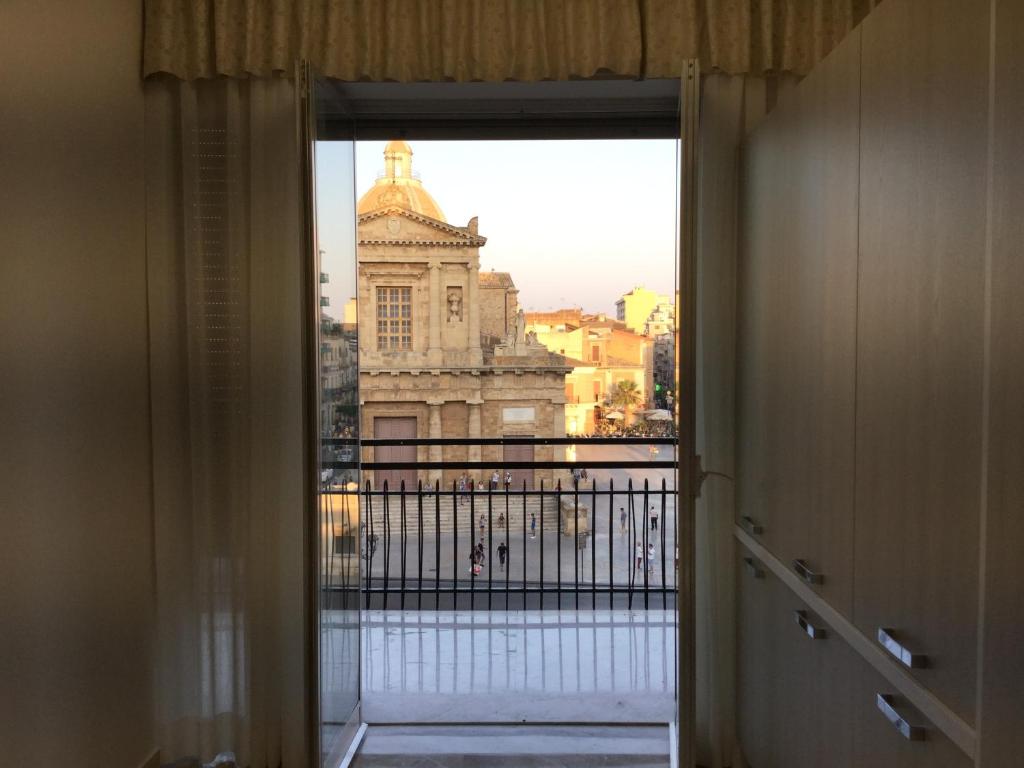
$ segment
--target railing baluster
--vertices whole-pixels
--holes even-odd
[[[615,516],[614,511],[614,479],[610,477],[609,486],[609,502],[608,506],[609,510],[608,569],[609,581],[608,580],[609,596],[609,610],[614,609],[614,551],[613,547],[614,537],[613,528]],[[614,673],[613,675],[613,685],[614,683]]]
[[[636,555],[637,547],[637,529],[636,500],[634,499],[633,484],[633,478],[631,477],[628,483],[628,489],[626,506],[629,508],[630,522],[630,531],[629,548],[630,562],[627,606],[631,611],[633,608],[633,589],[636,584],[637,564],[637,559]]]
[[[651,574],[653,564],[650,562],[649,551],[651,534],[648,510],[649,499],[648,488],[648,478],[644,479],[643,497],[645,514],[644,537],[644,559],[643,563],[644,585],[644,607],[646,611],[649,606],[649,578]]]
[[[511,567],[511,549],[510,526],[510,517],[509,500],[510,484],[505,484],[505,523],[502,542],[506,547],[506,561],[504,565],[505,581],[505,610],[509,611],[509,582]],[[525,478],[524,481],[524,498],[523,503],[524,517],[526,508],[525,495]]]
[[[452,609],[457,611],[458,607],[457,585],[459,576],[458,565],[458,548],[457,543],[459,519],[458,518],[458,506],[453,506],[452,521],[453,555],[453,559],[452,564],[453,568],[452,585]]]
[[[544,500],[545,496],[544,491],[544,480],[540,480],[540,507],[539,511],[540,521],[540,556],[539,563],[540,567],[539,582],[539,608],[543,611],[545,594],[544,565]]]
[[[475,548],[473,543],[474,537],[474,527],[476,523],[475,516],[475,495],[476,489],[474,488],[470,496],[470,514],[469,521],[470,525],[469,532],[470,564],[470,611],[474,610],[475,596],[475,573],[473,552]]]
[[[366,610],[370,609],[371,592],[372,582],[372,570],[373,552],[371,548],[371,543],[374,530],[373,527],[373,512],[372,505],[371,484],[368,479],[365,484],[365,493],[368,524],[364,527],[365,535],[366,571],[366,587],[365,606]]]
[[[527,574],[528,560],[527,555],[528,551],[527,534],[527,518],[526,495],[525,478],[523,484],[523,503],[522,522],[523,534],[522,539],[523,545],[521,558],[522,560],[522,608],[525,612],[527,608]]]
[[[400,533],[399,537],[400,547],[400,563],[401,567],[400,582],[400,610],[404,610],[405,606],[407,562],[407,517],[406,513],[407,509],[406,503],[407,493],[407,488],[403,480],[401,485],[400,506]],[[421,492],[421,485],[419,480],[417,480],[417,490]]]
[[[561,481],[559,480],[556,487],[556,503],[557,521],[556,544],[557,587],[556,594],[556,609],[561,611],[562,605],[561,597],[562,595],[562,578],[561,559],[562,547],[561,542],[563,525],[562,516]]]
[[[574,483],[573,497],[574,501],[573,539],[574,563],[574,590],[575,610],[579,611],[579,582],[580,560],[579,551],[580,535],[578,526],[579,520],[579,482],[577,479]]]
[[[390,574],[389,570],[390,560],[390,506],[389,483],[385,480],[383,491],[384,491],[383,502],[383,522],[384,528],[382,537],[384,546],[383,556],[384,570],[384,587],[382,609],[387,611],[390,586]]]
[[[487,600],[488,611],[490,611],[492,606],[491,602],[492,600],[493,585],[492,581],[493,573],[493,553],[492,549],[493,539],[492,520],[493,522],[493,492],[492,483],[488,483],[487,504],[487,532],[486,559],[488,591]]]
[[[596,477],[592,482],[591,506],[590,515],[588,521],[587,534],[590,541],[591,563],[591,581],[592,603],[592,610],[596,610],[596,550],[597,500]]]
[[[441,540],[440,523],[440,518],[441,514],[440,509],[441,504],[440,491],[440,484],[439,482],[435,494],[435,566],[434,570],[435,576],[434,584],[435,598],[435,610],[440,610],[440,580],[441,576],[440,547]],[[453,498],[454,496],[454,484],[453,486]]]
[[[659,515],[659,521],[662,556],[661,561],[662,569],[662,596],[663,610],[667,609],[667,579],[666,581],[667,538],[665,529],[667,521],[666,510],[667,512],[666,483],[664,476],[661,485],[661,511]]]
[[[417,560],[418,564],[417,577],[417,610],[422,610],[423,580],[423,548],[424,544],[423,537],[423,496],[420,492],[417,496]]]

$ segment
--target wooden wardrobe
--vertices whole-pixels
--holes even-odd
[[[1001,0],[885,0],[749,135],[743,147],[737,304],[737,713],[740,745],[751,768],[1024,767],[1024,196],[1024,3]]]

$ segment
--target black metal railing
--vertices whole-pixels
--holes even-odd
[[[329,602],[335,592],[350,592],[358,585],[362,607],[369,609],[428,610],[668,608],[675,602],[677,560],[674,481],[629,476],[676,468],[675,459],[655,459],[653,449],[648,460],[588,458],[584,461],[509,461],[496,466],[494,461],[362,462],[362,469],[461,470],[499,472],[499,483],[471,489],[458,481],[374,486],[369,480],[357,487],[352,480],[359,461],[322,461],[323,469],[350,473],[340,487],[335,475],[325,478],[323,490],[329,531],[339,530],[338,515],[343,516],[345,543],[326,546],[326,556],[332,559],[324,588]],[[496,438],[477,440],[380,439],[358,442],[359,448],[396,445],[510,445],[614,445],[675,446],[672,438],[596,438],[582,439]],[[516,469],[574,469],[572,479],[538,482],[538,488],[504,483],[504,471]],[[352,445],[351,439],[328,438],[325,445]]]

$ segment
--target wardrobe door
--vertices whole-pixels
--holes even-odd
[[[972,768],[973,762],[945,736],[891,688],[888,682],[865,662],[860,661],[855,676],[852,708],[854,733],[853,765],[874,768]]]
[[[849,718],[851,651],[799,598],[746,551],[740,547],[738,580],[740,597],[738,631],[737,706],[740,743],[751,768],[846,768],[850,763],[851,730]]]
[[[1016,0],[1002,0],[997,5],[998,30],[995,40],[995,74],[993,175],[990,373],[986,534],[983,630],[978,768],[1000,768],[1024,763],[1024,696],[1021,689],[1024,678],[1024,613],[1021,609],[1021,586],[1024,582],[1024,514],[1024,474],[1021,470],[1024,443],[1024,306],[1020,294],[1024,281],[1024,160],[1021,136],[1024,110],[1024,4]]]
[[[736,582],[738,589],[736,697],[739,743],[751,768],[768,768],[778,764],[776,739],[778,731],[772,715],[776,710],[774,698],[778,692],[773,676],[778,638],[771,633],[768,622],[771,606],[771,589],[764,566],[742,547],[738,547],[738,564]]]
[[[746,211],[740,271],[738,505],[741,526],[749,528],[748,518],[764,528],[760,541],[847,616],[852,608],[854,405],[856,343],[858,147],[860,64],[859,30],[855,30],[785,100],[749,140],[746,152]]]
[[[778,592],[775,603],[783,640],[780,658],[788,685],[787,700],[780,709],[785,719],[779,724],[783,742],[783,759],[779,764],[780,768],[846,768],[851,765],[852,732],[849,715],[851,688],[850,677],[853,661],[853,653],[837,634],[780,582],[776,581]]]
[[[970,724],[975,719],[978,597],[978,546],[984,329],[986,197],[986,124],[988,81],[988,0],[893,0],[881,4],[861,25],[863,50],[856,446],[855,622],[867,636],[884,640],[895,664],[900,664]]]
[[[779,269],[779,255],[791,252],[794,195],[789,191],[791,177],[785,172],[792,154],[789,140],[795,123],[790,112],[780,106],[760,124],[744,145],[742,192],[743,225],[739,234],[737,321],[737,483],[736,510],[737,524],[772,552],[780,551],[782,537],[792,526],[782,502],[785,482],[781,469],[780,438],[785,432],[788,414],[778,408],[784,385],[784,371],[777,344],[779,316],[782,311],[786,269]]]

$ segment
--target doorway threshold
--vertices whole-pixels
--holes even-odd
[[[590,768],[670,768],[670,730],[668,724],[639,725],[577,724],[436,724],[370,725],[350,768],[498,768]]]

